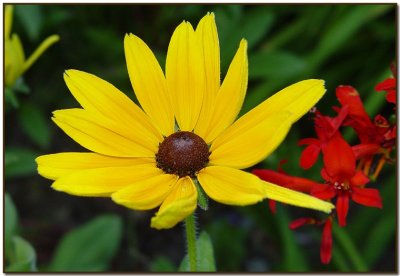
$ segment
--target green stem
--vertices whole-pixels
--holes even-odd
[[[185,220],[185,226],[186,234],[187,246],[189,261],[189,267],[191,272],[195,272],[197,269],[197,258],[196,237],[196,233],[195,218],[194,214],[190,214]]]
[[[367,265],[358,251],[353,242],[345,230],[335,225],[334,224],[333,230],[333,234],[336,242],[338,242],[343,250],[343,251],[347,253],[347,256],[349,260],[350,260],[354,267],[357,272],[364,272],[368,271],[368,269]]]

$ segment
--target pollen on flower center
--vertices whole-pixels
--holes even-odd
[[[170,174],[175,174],[181,177],[187,176],[194,177],[198,171],[205,167],[209,160],[210,151],[207,145],[203,139],[194,133],[185,131],[180,131],[166,137],[162,143],[160,143],[158,152],[156,156],[157,167]]]

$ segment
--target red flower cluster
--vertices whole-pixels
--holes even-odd
[[[346,226],[346,219],[350,205],[350,200],[362,205],[371,207],[382,208],[382,201],[378,189],[365,187],[369,182],[376,179],[385,163],[392,163],[391,154],[394,150],[396,138],[396,125],[379,114],[372,121],[364,108],[361,98],[356,89],[350,86],[339,86],[336,90],[336,96],[341,106],[332,108],[337,112],[336,117],[323,116],[318,110],[314,110],[314,126],[317,137],[301,139],[298,144],[305,147],[300,158],[300,166],[304,169],[309,169],[316,163],[320,154],[322,154],[323,167],[321,171],[322,183],[304,178],[288,175],[280,168],[276,171],[264,169],[257,169],[252,172],[262,179],[285,187],[310,194],[323,200],[335,200],[338,225],[342,227]],[[321,262],[325,264],[330,263],[332,248],[332,225],[335,214],[330,214],[325,220],[318,220],[311,218],[300,218],[290,223],[290,228],[294,229],[307,224],[323,226],[320,254]],[[389,78],[376,86],[377,91],[387,91],[386,98],[389,103],[396,103],[396,78]],[[340,132],[340,128],[345,126],[353,128],[359,139],[359,144],[352,146],[347,143]],[[275,202],[270,202],[271,211],[275,211]]]

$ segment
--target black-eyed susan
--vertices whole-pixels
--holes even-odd
[[[253,204],[267,198],[295,205],[329,212],[334,207],[330,203],[263,181],[254,175],[241,170],[256,164],[268,156],[282,141],[292,125],[320,99],[325,92],[324,81],[314,79],[302,81],[285,88],[234,122],[242,105],[246,93],[248,76],[247,41],[242,40],[221,85],[220,81],[219,41],[213,13],[206,15],[194,30],[190,23],[184,22],[177,27],[172,36],[167,53],[165,76],[150,48],[139,38],[132,34],[126,35],[124,43],[128,71],[132,85],[141,108],[111,84],[93,75],[75,70],[66,71],[64,78],[69,89],[83,108],[54,111],[53,120],[64,132],[92,153],[62,153],[46,155],[37,158],[38,170],[41,175],[54,181],[52,188],[77,196],[101,196],[110,197],[117,203],[133,209],[145,210],[161,207],[151,221],[152,228],[170,228],[195,211],[199,194],[193,182],[197,181],[208,196],[218,202],[231,205],[244,205]]]

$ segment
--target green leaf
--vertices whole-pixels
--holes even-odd
[[[16,15],[22,24],[28,35],[31,41],[38,41],[43,21],[42,8],[40,5],[17,5],[15,10],[16,14]]]
[[[5,196],[4,200],[5,208],[5,225],[4,229],[5,239],[5,254],[7,258],[11,257],[12,247],[12,238],[16,233],[18,221],[18,216],[17,211],[13,202],[9,194],[6,193]]]
[[[8,104],[11,104],[13,108],[18,108],[19,106],[18,98],[16,96],[13,89],[8,87],[6,87],[5,90],[5,101],[8,107]]]
[[[76,271],[80,272],[89,271],[103,271],[107,269],[118,248],[121,240],[122,230],[122,222],[119,216],[109,214],[100,216],[81,226],[71,231],[64,236],[57,247],[48,271]]]
[[[394,208],[389,211],[390,212],[385,212],[379,220],[375,221],[371,227],[368,232],[368,237],[365,242],[362,252],[364,253],[364,260],[372,266],[379,258],[384,255],[385,250],[391,242],[395,240],[396,232],[396,209]]]
[[[274,19],[273,13],[263,6],[258,9],[253,9],[248,12],[246,16],[239,17],[238,14],[231,14],[216,12],[216,19],[220,37],[221,53],[221,68],[223,72],[225,72],[238,47],[240,40],[244,37],[248,42],[248,48],[251,49],[256,46],[259,41],[265,36],[272,26]],[[220,30],[221,27],[224,30]]]
[[[213,247],[211,239],[207,232],[203,231],[200,235],[197,241],[198,259],[198,270],[201,271],[216,271],[216,267],[215,264]]]
[[[249,56],[249,62],[250,65],[249,70],[249,78],[276,79],[276,78],[283,79],[287,79],[297,74],[300,74],[302,70],[306,67],[306,63],[300,58],[290,53],[284,52],[267,52],[265,53],[257,53]]]
[[[346,254],[348,259],[354,268],[354,271],[359,272],[364,272],[368,271],[368,265],[362,257],[359,250],[356,247],[353,241],[347,233],[347,230],[338,226],[335,224],[333,224],[333,239],[335,240],[335,244],[336,244],[342,248],[344,253]]]
[[[5,268],[7,272],[29,272],[36,271],[36,254],[34,249],[29,242],[18,236],[13,236],[13,254],[9,260],[9,266]]]
[[[176,267],[175,266],[171,261],[171,260],[166,257],[162,256],[158,256],[151,262],[150,267],[150,271],[155,272],[172,272],[176,271]]]
[[[282,262],[283,270],[289,272],[303,272],[308,270],[308,264],[304,254],[298,243],[295,239],[294,233],[290,230],[288,226],[290,221],[286,208],[279,208],[276,216],[277,224],[279,228],[279,232],[281,233],[282,253],[283,260]]]
[[[20,177],[32,175],[36,173],[36,166],[35,159],[38,155],[38,153],[29,149],[21,147],[9,147],[5,149],[5,157],[4,161],[5,167],[5,174],[6,178],[11,177]]]
[[[30,93],[30,89],[25,82],[23,77],[19,77],[15,82],[12,88],[17,92],[26,95]]]
[[[350,40],[353,35],[365,24],[384,13],[394,6],[388,5],[360,5],[356,6],[352,6],[344,15],[339,18],[324,32],[324,36],[320,39],[317,47],[310,57],[310,62],[314,66],[311,68],[316,68],[330,56],[334,54],[337,50]]]
[[[214,257],[214,252],[212,242],[206,231],[202,231],[196,242],[197,250],[197,271],[202,272],[215,272],[216,270],[215,262]],[[186,254],[181,263],[178,271],[183,271],[187,272],[190,271],[189,264],[188,255]]]
[[[48,148],[50,144],[51,140],[51,135],[50,128],[48,122],[49,121],[44,114],[42,110],[35,105],[31,103],[26,103],[21,106],[20,111],[18,114],[18,119],[23,131],[29,136],[29,138],[39,146],[44,149]]]
[[[385,178],[379,177],[377,181],[378,186],[380,186],[380,193],[383,204],[383,209],[371,208],[364,208],[362,213],[358,212],[357,216],[362,215],[371,217],[369,221],[362,225],[366,228],[358,228],[361,229],[367,229],[359,241],[362,247],[363,256],[366,262],[371,265],[369,266],[373,268],[375,264],[385,253],[389,251],[396,237],[396,227],[397,193],[393,192],[397,187],[396,175],[392,173]],[[395,164],[387,165],[387,167],[394,166],[391,168],[386,168],[387,171],[393,171]],[[373,212],[377,213],[375,216],[369,215]],[[353,223],[363,223],[358,220]],[[359,232],[355,234],[359,236]],[[382,171],[383,174],[386,171]]]

